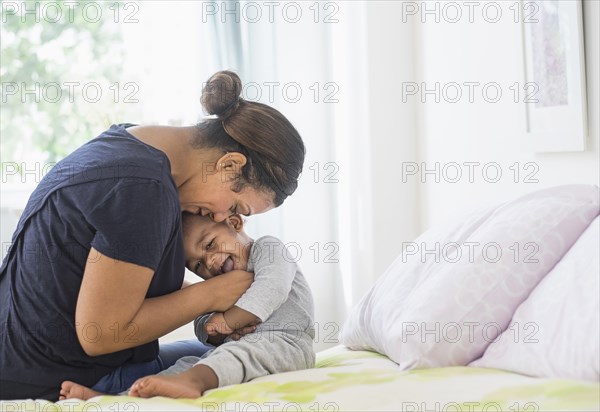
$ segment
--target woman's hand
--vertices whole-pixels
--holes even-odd
[[[209,279],[202,283],[210,288],[212,300],[211,311],[219,312],[223,312],[232,307],[251,285],[254,279],[254,274],[250,272],[239,270],[234,270]]]

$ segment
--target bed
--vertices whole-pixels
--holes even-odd
[[[140,399],[131,397],[103,396],[84,401],[71,400],[54,403],[37,400],[3,401],[2,406],[3,411],[166,411],[388,411],[598,411],[600,407],[600,387],[599,383],[572,380],[535,378],[494,369],[467,367],[449,367],[401,371],[396,363],[378,353],[367,351],[353,351],[341,345],[317,354],[317,363],[315,369],[273,375],[256,379],[252,382],[215,389],[196,400],[176,400],[164,398]]]
[[[316,368],[267,376],[246,383],[214,389],[198,399],[178,400],[163,398],[142,399],[129,397],[103,396],[86,401],[70,400],[53,403],[40,400],[13,400],[0,403],[3,411],[237,411],[600,411],[600,192],[596,185],[567,185],[535,192],[512,201],[473,212],[444,226],[433,227],[413,242],[431,252],[433,245],[453,245],[441,256],[430,253],[423,256],[408,247],[352,309],[342,329],[340,345],[317,354]],[[490,245],[504,253],[472,256],[464,253],[475,245]],[[521,254],[515,255],[516,245],[526,246]]]

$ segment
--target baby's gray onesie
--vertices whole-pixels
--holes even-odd
[[[254,282],[235,305],[257,316],[261,321],[254,333],[246,335],[237,342],[227,338],[224,343],[205,354],[202,358],[194,357],[185,357],[160,374],[173,374],[182,372],[197,364],[208,365],[217,375],[220,387],[245,382],[266,375],[314,367],[315,357],[313,348],[314,330],[313,318],[314,308],[313,301],[309,286],[295,261],[296,256],[288,252],[283,242],[273,236],[264,236],[255,241],[251,248],[248,267],[248,271],[255,273]],[[194,323],[196,334],[201,341],[206,343],[208,337],[204,331],[204,325],[210,314],[206,314],[196,319]]]

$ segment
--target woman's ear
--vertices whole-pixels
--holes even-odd
[[[232,174],[233,176],[241,174],[241,169],[247,162],[246,156],[241,153],[237,152],[229,152],[217,159],[216,170],[222,173]]]
[[[243,229],[244,223],[242,216],[238,214],[230,215],[227,219],[228,224],[235,230],[240,233]]]

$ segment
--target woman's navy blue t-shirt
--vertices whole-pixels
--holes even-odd
[[[87,356],[79,343],[75,330],[75,310],[86,262],[96,257],[89,255],[91,246],[108,257],[150,268],[155,271],[146,297],[161,296],[179,289],[183,283],[184,261],[180,207],[175,183],[172,179],[169,160],[164,153],[140,141],[126,131],[127,125],[113,125],[110,129],[82,146],[52,168],[40,183],[30,198],[13,237],[12,245],[2,265],[0,276],[0,379],[58,388],[63,380],[73,380],[88,386],[95,384],[99,378],[126,362],[141,362],[155,359],[158,353],[158,340],[111,354],[94,357]],[[83,325],[84,337],[97,340],[98,333],[115,335],[120,328],[100,330],[96,324]],[[133,324],[121,337],[134,342],[139,332]]]

